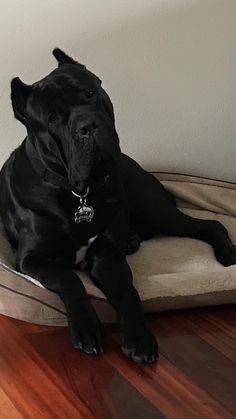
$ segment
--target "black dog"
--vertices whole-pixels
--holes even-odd
[[[12,103],[15,117],[27,127],[28,136],[12,154],[3,167],[0,174],[0,205],[1,215],[10,241],[17,251],[17,270],[36,278],[47,288],[59,294],[66,306],[73,346],[89,353],[101,353],[105,349],[101,324],[81,282],[73,271],[75,264],[81,261],[94,282],[102,291],[117,311],[123,334],[123,352],[137,362],[154,362],[157,356],[157,342],[145,325],[139,296],[132,283],[132,275],[125,255],[137,250],[141,241],[153,237],[160,232],[169,235],[186,236],[203,240],[213,246],[217,260],[226,266],[236,263],[236,249],[230,240],[226,229],[218,222],[191,218],[176,209],[174,197],[150,174],[145,171],[134,161],[120,151],[118,136],[115,129],[113,108],[110,99],[101,86],[101,81],[81,64],[76,62],[59,49],[55,49],[53,53],[60,66],[42,80],[30,86],[25,84],[18,78],[12,80]],[[81,253],[88,244],[86,255]]]

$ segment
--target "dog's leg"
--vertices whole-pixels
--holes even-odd
[[[153,228],[153,234],[156,231],[164,234],[183,237],[189,237],[205,241],[213,247],[215,255],[218,261],[225,266],[236,264],[236,247],[232,242],[225,227],[220,222],[213,220],[204,220],[191,217],[183,213],[163,197],[156,197],[150,196],[149,201],[149,205],[145,207],[142,207],[143,215],[148,221],[150,225],[148,229]]]
[[[37,254],[37,249],[29,248],[29,243],[32,243],[31,237],[28,236],[26,241],[23,240],[17,253],[17,269],[23,273],[31,276],[40,281],[43,286],[57,293],[61,297],[65,304],[67,310],[68,324],[73,346],[82,350],[87,353],[92,354],[102,353],[104,350],[104,344],[102,328],[100,321],[91,303],[83,284],[76,274],[71,270],[64,267],[60,267],[51,261],[45,256]]]
[[[153,237],[159,233],[185,237],[190,237],[202,240],[208,243],[213,247],[217,260],[225,266],[236,264],[236,248],[230,239],[226,228],[219,222],[212,220],[204,220],[193,218],[180,212],[175,205],[175,200],[172,196],[154,176],[144,170],[133,160],[127,156],[123,155],[122,163],[124,183],[129,201],[129,206],[132,211],[131,219],[135,229],[140,235],[142,239]]]
[[[173,234],[177,236],[190,237],[202,240],[206,242],[212,246],[217,260],[224,266],[229,266],[236,263],[236,246],[232,242],[228,234],[227,230],[220,222],[213,220],[205,220],[193,218],[176,210],[175,213],[174,223],[171,227],[171,229],[167,228],[166,230],[169,234]]]
[[[146,326],[144,320],[141,303],[138,293],[134,287],[132,281],[132,273],[124,255],[117,249],[113,245],[110,241],[100,237],[93,242],[87,253],[86,258],[90,275],[96,285],[102,290],[109,301],[117,311],[123,334],[123,340],[122,349],[125,354],[137,362],[141,362],[150,363],[156,360],[158,350],[156,341],[154,337],[149,331]]]

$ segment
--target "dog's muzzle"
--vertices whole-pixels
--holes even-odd
[[[72,134],[71,155],[68,175],[70,184],[78,191],[81,193],[89,186],[91,182],[97,181],[109,174],[110,169],[114,166],[116,161],[120,159],[120,150],[118,137],[114,125],[101,114],[93,112],[87,114],[85,113],[75,115],[72,127]]]
[[[101,127],[101,122],[99,118],[96,114],[93,114],[89,116],[85,116],[77,121],[75,129],[75,137],[77,137],[81,140],[89,140],[93,138]]]

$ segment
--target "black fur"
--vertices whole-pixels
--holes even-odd
[[[29,86],[16,77],[12,82],[12,104],[15,116],[27,127],[27,138],[11,155],[2,168],[0,175],[0,212],[10,241],[17,251],[17,270],[37,278],[44,286],[60,295],[67,308],[69,326],[73,346],[89,353],[101,353],[104,349],[104,339],[101,324],[82,283],[74,273],[76,251],[86,244],[91,237],[97,236],[87,251],[84,264],[92,280],[104,293],[117,312],[123,335],[122,351],[137,362],[154,362],[157,356],[157,342],[145,325],[139,296],[132,283],[132,274],[126,259],[126,254],[137,250],[141,241],[161,233],[169,235],[194,237],[212,245],[217,259],[225,266],[236,263],[236,252],[225,228],[219,222],[195,219],[183,214],[176,208],[174,197],[150,174],[145,171],[134,161],[120,151],[119,140],[115,128],[113,106],[99,79],[83,65],[76,62],[59,49],[53,51],[59,66],[45,78]],[[89,185],[90,191],[86,202],[94,208],[95,214],[91,222],[74,223],[74,214],[80,201],[71,191],[82,195]]]

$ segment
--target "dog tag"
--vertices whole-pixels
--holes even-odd
[[[75,222],[78,223],[83,222],[81,221],[91,222],[92,219],[94,215],[94,209],[90,206],[85,203],[87,202],[83,202],[81,206],[78,207],[75,213]]]
[[[86,198],[89,192],[89,188],[88,186],[86,193],[83,195],[79,195],[72,191],[73,195],[74,195],[80,199],[80,205],[75,212],[75,222],[78,223],[83,222],[81,221],[91,222],[91,221],[94,216],[94,211],[93,207],[87,204]]]

